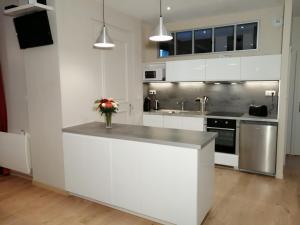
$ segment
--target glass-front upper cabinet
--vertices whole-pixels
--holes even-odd
[[[219,27],[215,28],[214,33],[214,50],[215,52],[232,51],[234,50],[234,26],[225,26],[223,27]]]
[[[212,39],[212,35],[213,33],[212,28],[207,28],[209,29],[203,29],[195,30],[194,33],[194,53],[208,53],[212,52],[212,43],[213,43]]]
[[[256,49],[257,47],[257,38],[258,28],[258,24],[256,21],[255,23],[239,24],[237,25],[236,30],[236,50],[243,50]]]
[[[184,31],[182,32],[176,32],[176,55],[191,54],[192,54],[193,39],[192,34],[193,36],[193,31]]]
[[[174,33],[171,33],[171,34],[173,37],[174,38],[170,41],[165,42],[161,42],[158,44],[159,50],[159,56],[160,58],[172,56],[174,55],[174,44],[175,42],[174,37]]]

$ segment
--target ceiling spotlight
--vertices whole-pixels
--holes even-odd
[[[171,10],[171,7],[169,6],[168,5],[166,9],[168,10],[166,11],[169,11]]]

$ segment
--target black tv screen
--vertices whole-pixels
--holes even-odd
[[[46,11],[43,11],[35,13],[15,18],[14,19],[15,28],[17,33],[19,44],[21,49],[23,49],[53,44],[53,42],[48,16]]]

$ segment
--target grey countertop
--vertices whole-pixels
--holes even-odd
[[[180,147],[198,149],[200,149],[204,147],[217,137],[216,133],[182,130],[174,129],[158,128],[135,125],[113,124],[113,127],[110,129],[106,129],[104,123],[97,122],[89,123],[63,129],[63,132],[68,133],[83,135],[100,137],[118,139],[150,143]]]
[[[278,122],[278,120],[277,115],[271,115],[266,117],[262,117],[250,116],[250,115],[246,113],[244,114],[240,117],[232,117],[212,116],[208,115],[207,116],[208,112],[202,113],[198,111],[189,111],[171,110],[157,110],[159,111],[144,112],[145,115],[163,115],[174,116],[193,117],[212,118],[218,118],[231,119],[243,121],[249,121],[268,122]]]

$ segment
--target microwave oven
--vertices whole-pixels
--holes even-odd
[[[143,78],[143,79],[145,82],[158,81],[165,81],[166,67],[166,65],[162,63],[158,63],[156,64],[148,64],[144,65]]]

